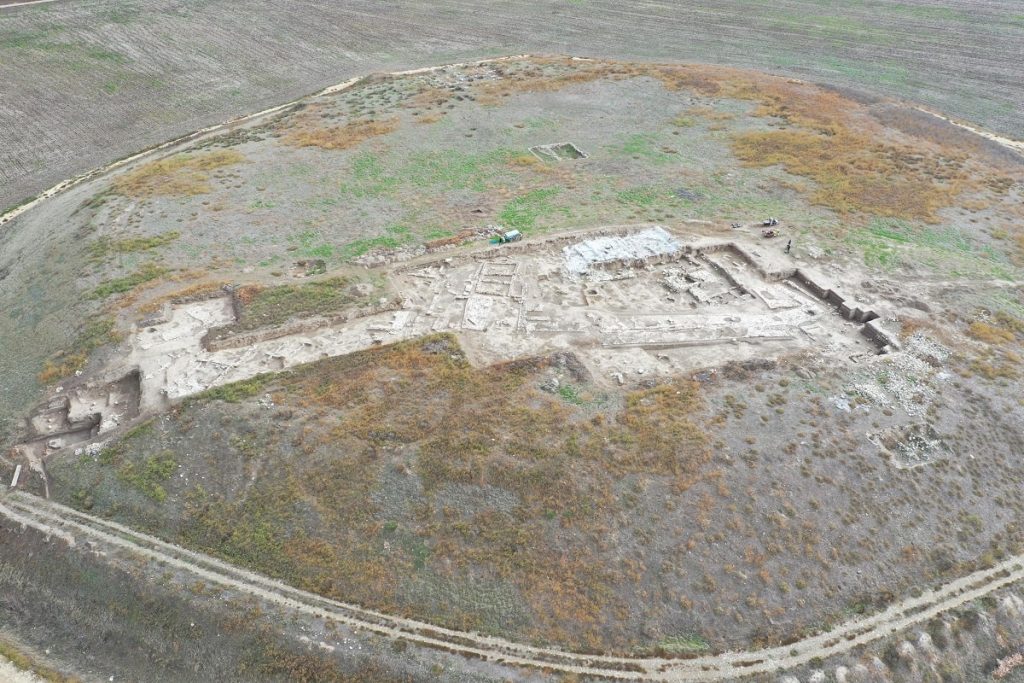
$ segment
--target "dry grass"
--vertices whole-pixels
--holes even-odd
[[[264,287],[257,285],[245,285],[234,291],[239,320],[231,324],[213,329],[209,334],[209,339],[222,339],[230,335],[262,328],[271,328],[285,323],[289,320],[328,315],[370,304],[379,298],[380,290],[373,286],[366,294],[353,288],[355,281],[347,277],[336,276],[304,283]]]
[[[735,135],[733,152],[748,165],[758,167],[781,165],[787,172],[814,180],[816,185],[811,191],[811,200],[843,214],[862,213],[880,216],[936,221],[938,209],[952,205],[968,186],[965,158],[959,149],[935,144],[910,145],[882,142],[887,131],[866,114],[863,106],[837,93],[805,84],[763,77],[747,86],[733,89],[730,96],[757,101],[756,116],[783,120],[789,127],[782,130],[747,132]]]
[[[85,366],[92,351],[102,346],[120,341],[123,336],[116,330],[113,318],[103,317],[89,321],[79,332],[69,349],[63,351],[53,358],[47,360],[38,376],[39,383],[46,385],[72,375]]]
[[[535,155],[531,153],[524,153],[515,155],[509,158],[507,163],[512,166],[519,169],[528,169],[543,173],[549,173],[553,172],[553,168],[541,160]]]
[[[342,126],[316,127],[311,125],[308,118],[304,118],[297,129],[291,131],[282,139],[288,144],[298,147],[316,147],[329,150],[342,150],[349,149],[369,139],[388,134],[396,130],[399,124],[398,116],[382,120],[359,120],[349,122]]]
[[[426,87],[406,100],[403,106],[414,111],[416,123],[425,125],[436,123],[443,119],[447,115],[447,110],[443,108],[453,97],[454,93],[450,89],[435,87]]]
[[[963,372],[967,375],[978,375],[990,381],[1003,380],[1015,380],[1021,376],[1021,367],[1024,361],[1015,346],[1019,335],[1024,337],[1024,321],[1003,311],[997,311],[987,321],[977,320],[970,323],[967,331],[969,336],[988,345],[978,353],[973,354],[965,364]]]
[[[731,121],[736,118],[734,113],[719,111],[711,107],[700,106],[687,109],[685,113],[673,121],[674,125],[680,126],[680,121],[685,121],[695,119],[700,119],[717,122]]]
[[[624,510],[615,489],[622,477],[656,478],[682,490],[699,480],[710,457],[710,443],[699,424],[705,412],[699,386],[690,380],[629,393],[623,409],[594,410],[537,389],[554,360],[540,357],[480,370],[469,366],[453,337],[439,336],[330,359],[264,380],[239,398],[270,392],[278,409],[297,415],[300,434],[281,445],[247,432],[248,447],[262,457],[281,448],[300,456],[280,461],[240,497],[231,501],[220,494],[193,493],[184,506],[185,540],[324,594],[398,612],[425,614],[463,628],[483,628],[488,624],[484,605],[414,598],[407,588],[435,581],[445,596],[471,576],[486,585],[511,585],[530,617],[523,625],[504,625],[521,636],[597,649],[630,643],[629,627],[617,616],[630,610],[620,597],[643,570],[641,563],[608,560],[602,540]],[[422,485],[422,500],[413,503],[415,518],[385,517],[377,501],[386,476]],[[462,486],[504,491],[518,502],[512,512],[491,508],[461,509],[449,490]],[[236,394],[231,385],[187,406],[186,423],[213,408],[207,401]]]
[[[180,303],[200,299],[218,293],[229,283],[225,281],[214,281],[210,282],[202,282],[156,297],[137,307],[137,312],[143,314],[149,314],[161,309],[165,303]]]
[[[168,158],[147,163],[115,178],[112,184],[112,191],[123,196],[138,198],[148,198],[158,196],[194,196],[211,192],[209,171],[245,162],[245,158],[240,152],[233,150],[218,150],[194,154],[178,154]]]
[[[999,326],[979,321],[975,321],[970,324],[968,328],[969,334],[974,338],[991,345],[1000,345],[1011,342],[1015,340],[1015,335],[1013,331]]]
[[[464,229],[453,235],[448,237],[444,237],[424,242],[424,245],[428,251],[433,251],[447,247],[460,245],[478,238],[476,230],[470,229]]]
[[[180,231],[171,231],[163,234],[147,237],[136,237],[114,240],[107,238],[100,238],[90,245],[90,256],[91,260],[99,262],[112,255],[144,252],[159,249],[172,243],[180,237]]]
[[[208,272],[204,270],[186,270],[174,271],[161,268],[157,271],[154,271],[153,276],[138,282],[112,304],[115,308],[123,310],[130,308],[146,295],[154,290],[171,283],[188,282],[195,282],[203,280],[208,276]],[[189,287],[202,287],[200,282]]]
[[[427,109],[444,106],[452,99],[453,93],[450,89],[433,86],[425,87],[407,99],[403,106],[412,109]]]
[[[569,63],[564,60],[537,60],[530,63],[520,63],[521,68],[503,78],[479,82],[473,88],[479,103],[483,105],[496,105],[501,103],[503,99],[519,93],[555,92],[569,86],[583,84],[615,75],[616,67],[610,63],[576,63],[571,70],[562,72],[545,68],[552,64],[559,65]]]
[[[514,492],[526,507],[516,520],[495,513],[477,517],[470,529],[431,526],[430,537],[437,541],[434,554],[458,567],[480,567],[518,585],[538,618],[537,635],[591,646],[601,641],[601,588],[622,579],[606,571],[582,546],[568,558],[543,542],[543,518],[560,518],[563,526],[589,528],[615,509],[611,489],[614,479],[630,472],[669,477],[681,490],[697,480],[710,455],[708,439],[695,419],[704,410],[697,384],[687,381],[630,394],[625,409],[615,421],[580,421],[577,407],[536,391],[534,381],[548,361],[539,359],[477,370],[461,362],[455,341],[444,337],[398,345],[358,359],[336,362],[294,382],[285,392],[296,396],[301,407],[331,416],[330,442],[352,438],[384,449],[390,444],[417,444],[418,455],[413,468],[429,492],[451,484],[492,485]],[[507,552],[509,544],[519,549],[513,556]],[[286,395],[275,399],[290,402]]]
[[[1020,375],[1021,357],[1014,353],[1007,350],[1000,353],[989,353],[972,359],[968,365],[969,371],[968,375],[976,374],[990,381],[1001,380],[1010,380],[1017,379]]]
[[[48,385],[66,377],[69,377],[84,367],[88,359],[88,355],[83,353],[73,353],[64,355],[57,359],[51,359],[46,361],[43,368],[38,375],[38,381],[44,385]]]
[[[546,92],[601,79],[654,78],[671,90],[690,90],[705,96],[756,102],[755,116],[785,121],[786,129],[742,132],[734,137],[733,151],[744,163],[756,167],[781,165],[790,173],[815,181],[809,190],[811,200],[845,215],[857,213],[936,221],[938,210],[954,204],[961,192],[970,186],[964,158],[957,148],[929,140],[913,147],[883,140],[888,132],[861,104],[834,92],[807,84],[731,68],[696,65],[644,65],[604,61],[586,62],[546,59],[510,67],[504,78],[475,85],[481,104],[497,104],[513,94],[524,92]],[[676,125],[692,125],[696,119],[710,120],[719,131],[735,115],[705,107],[695,107],[676,120]],[[1003,175],[988,182],[996,191],[1009,186]]]
[[[425,125],[439,122],[444,118],[444,114],[440,112],[435,112],[422,115],[416,118],[416,123]]]
[[[734,138],[733,152],[749,166],[762,167],[781,165],[789,173],[811,179],[816,183],[811,195],[812,201],[843,214],[861,212],[880,216],[936,220],[938,210],[952,204],[962,189],[965,178],[957,161],[919,154],[910,149],[875,142],[869,137],[844,128],[837,128],[833,121],[828,132],[805,130],[790,130],[741,133]]]

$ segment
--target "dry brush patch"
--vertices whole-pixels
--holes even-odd
[[[328,315],[375,302],[381,291],[371,283],[358,283],[354,277],[332,276],[301,284],[292,284],[267,287],[262,285],[250,284],[239,287],[234,292],[235,305],[238,316],[237,322],[210,331],[210,339],[217,339],[241,332],[281,325],[291,319]]]
[[[224,280],[216,280],[205,282],[201,282],[157,296],[136,307],[136,313],[147,314],[158,311],[166,304],[178,304],[203,299],[217,295],[222,292],[230,283]]]
[[[1013,179],[986,167],[970,168],[963,150],[930,138],[914,137],[914,145],[891,140],[893,130],[886,130],[869,112],[865,105],[833,91],[797,81],[789,81],[739,69],[701,65],[632,64],[607,61],[575,62],[553,58],[509,65],[498,72],[504,77],[475,85],[481,104],[496,105],[515,93],[548,92],[603,79],[654,78],[669,90],[689,90],[707,97],[755,102],[754,116],[784,123],[782,130],[742,131],[733,135],[732,150],[740,160],[752,167],[783,166],[787,172],[815,181],[809,192],[812,201],[842,214],[863,214],[935,221],[939,210],[952,205],[966,189],[1005,188]],[[694,107],[683,122],[689,124],[694,117],[719,123],[733,119],[735,115],[706,107]]]
[[[841,214],[863,213],[881,216],[936,221],[938,210],[951,205],[964,186],[965,177],[958,160],[924,156],[909,148],[878,143],[869,137],[843,129],[831,134],[801,130],[791,130],[741,133],[734,141],[734,152],[746,164],[757,167],[780,165],[788,172],[816,181],[810,197],[813,202],[830,208]]]
[[[364,119],[351,121],[339,126],[323,126],[313,118],[312,113],[307,110],[289,125],[289,129],[282,139],[287,144],[297,147],[315,147],[328,150],[344,150],[352,148],[369,139],[389,134],[398,129],[399,117],[392,117],[385,119]]]
[[[39,383],[46,385],[69,376],[85,367],[91,353],[99,347],[120,341],[122,336],[116,329],[114,318],[107,316],[95,318],[85,323],[77,335],[70,348],[63,350],[52,358],[47,360],[38,376]]]
[[[177,435],[134,434],[119,451],[118,467],[83,462],[74,478],[58,470],[58,480],[88,482],[76,497],[109,512],[136,514],[144,525],[326,595],[455,625],[596,650],[636,646],[638,635],[618,617],[631,611],[627,600],[643,564],[609,553],[603,537],[624,511],[614,489],[628,475],[659,481],[679,492],[699,481],[710,456],[709,439],[701,427],[704,409],[698,385],[684,381],[632,392],[620,410],[612,406],[597,412],[536,388],[553,361],[542,357],[478,370],[468,365],[454,340],[444,335],[327,360],[249,384],[253,390],[225,387],[192,401],[172,419],[181,431],[212,418],[221,434],[205,447],[226,472],[260,473],[241,488],[213,484],[233,477],[224,473],[205,477],[201,486],[181,487],[177,478],[158,481],[167,501],[144,486],[147,499],[117,491],[136,482],[122,473],[131,461],[135,472],[147,472]],[[289,419],[240,418],[251,426],[243,428],[215,398],[244,402],[266,393]],[[181,511],[180,526],[169,527],[168,505]],[[190,478],[197,465],[178,458]],[[466,495],[485,501],[467,506]]]
[[[111,191],[124,196],[142,199],[160,196],[191,196],[211,193],[210,171],[242,163],[246,158],[237,150],[217,150],[203,153],[181,153],[167,158],[146,163],[115,178],[111,185]]]

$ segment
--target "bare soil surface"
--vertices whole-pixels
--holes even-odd
[[[42,683],[43,679],[29,672],[16,668],[8,659],[0,658],[0,678],[11,683]]]

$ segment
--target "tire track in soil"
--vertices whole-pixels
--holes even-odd
[[[59,1],[57,0],[0,0],[0,10],[8,8],[49,3]]]
[[[781,671],[807,663],[812,659],[832,657],[926,621],[1024,578],[1024,555],[1014,556],[988,569],[976,571],[937,588],[903,600],[874,615],[845,622],[830,631],[783,646],[683,659],[591,655],[533,646],[473,632],[460,631],[387,614],[315,595],[203,554],[161,540],[112,521],[99,518],[29,494],[15,491],[0,496],[0,514],[25,527],[31,527],[74,545],[77,540],[89,540],[164,563],[208,581],[320,619],[328,619],[389,638],[506,665],[551,670],[613,679],[682,682],[704,682],[730,680],[741,676]]]

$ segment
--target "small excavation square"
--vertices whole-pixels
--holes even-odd
[[[543,161],[548,162],[555,162],[567,160],[574,160],[587,158],[588,155],[578,148],[571,142],[535,146],[530,148],[530,151]]]

